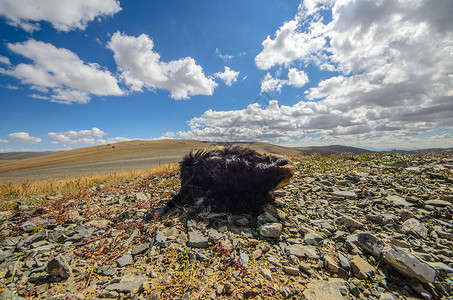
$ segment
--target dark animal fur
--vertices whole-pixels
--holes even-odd
[[[181,186],[179,194],[175,195],[169,205],[174,206],[190,206],[192,212],[199,214],[219,213],[250,214],[255,216],[262,212],[264,205],[273,202],[272,191],[278,188],[283,183],[288,181],[294,173],[294,163],[280,157],[263,155],[251,149],[238,146],[233,146],[217,150],[192,152],[186,155],[180,164],[181,174]]]

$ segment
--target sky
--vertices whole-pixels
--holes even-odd
[[[249,1],[179,0],[146,1],[134,0],[0,0],[0,152],[63,150],[132,140],[187,139],[210,141],[261,141],[286,146],[318,146],[339,144],[375,150],[440,148],[453,147],[453,0],[280,0]]]

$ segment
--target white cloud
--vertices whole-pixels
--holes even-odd
[[[8,57],[2,56],[0,54],[0,63],[8,65],[12,64],[11,63]]]
[[[109,144],[128,141],[130,141],[133,139],[121,137],[116,137],[106,139],[102,138],[108,134],[98,128],[94,127],[89,130],[82,130],[78,131],[70,130],[71,131],[57,133],[53,132],[49,132],[48,135],[49,138],[53,139],[52,144],[57,144],[61,143],[75,145],[75,144],[98,145]]]
[[[265,92],[274,91],[280,92],[282,87],[287,83],[285,82],[287,81],[276,78],[273,78],[271,74],[269,73],[267,73],[263,79],[261,83],[261,92]]]
[[[264,40],[262,52],[256,56],[255,61],[258,68],[266,70],[276,67],[288,69],[288,79],[273,78],[268,72],[262,83],[262,90],[279,90],[286,84],[298,86],[308,81],[304,74],[291,67],[295,65],[320,69],[327,77],[305,92],[305,100],[313,101],[327,108],[330,113],[321,120],[317,114],[303,116],[315,122],[325,121],[327,127],[313,132],[318,142],[335,140],[361,142],[379,141],[388,144],[396,142],[417,145],[407,137],[438,129],[444,130],[449,135],[453,127],[453,52],[453,20],[450,16],[453,11],[453,2],[446,0],[435,1],[411,0],[390,1],[310,0],[301,3],[299,12],[294,19],[284,23],[273,36]],[[351,119],[354,123],[334,126],[338,116]],[[422,136],[416,141],[427,141]]]
[[[181,138],[214,141],[258,141],[274,143],[292,146],[326,145],[337,144],[379,149],[404,148],[416,149],[438,147],[451,147],[453,140],[453,130],[446,128],[442,129],[440,134],[430,133],[426,128],[425,121],[410,123],[400,121],[394,122],[378,119],[368,121],[366,115],[370,112],[365,109],[356,109],[347,113],[331,108],[324,102],[306,102],[302,101],[292,106],[279,105],[276,100],[271,100],[267,107],[262,107],[256,102],[241,110],[223,111],[206,110],[201,116],[191,119],[188,123],[190,129],[186,131],[181,131],[176,134]],[[418,127],[413,133],[413,127]]]
[[[215,52],[218,56],[219,57],[226,63],[233,58],[233,55],[226,54],[222,54],[222,53],[217,47]],[[242,54],[241,52],[240,56]]]
[[[72,103],[87,103],[90,99],[90,94],[102,96],[109,95],[122,95],[123,91],[119,87],[116,80],[109,71],[104,70],[98,65],[94,63],[85,63],[74,53],[64,48],[57,48],[51,44],[33,40],[29,40],[23,43],[8,44],[8,48],[15,53],[24,56],[34,62],[29,64],[22,63],[1,72],[21,80],[22,83],[31,85],[31,87],[44,93],[50,90],[53,94],[47,97],[55,102],[71,104]]]
[[[288,80],[283,79],[275,78],[269,73],[266,74],[261,83],[261,92],[265,92],[274,91],[281,92],[281,90],[284,85],[288,85],[293,86],[299,88],[305,85],[309,81],[308,76],[303,70],[298,70],[295,68],[290,68],[288,72]]]
[[[0,139],[0,143],[9,143],[9,141],[7,140]]]
[[[107,46],[114,52],[114,59],[121,73],[122,78],[126,84],[130,86],[132,91],[141,91],[145,88],[150,89],[163,89],[170,92],[170,97],[174,99],[187,99],[195,95],[212,95],[214,90],[217,86],[214,80],[205,76],[202,67],[196,64],[195,60],[190,57],[183,58],[175,61],[164,62],[160,60],[160,55],[153,50],[154,44],[152,40],[145,34],[136,37],[116,32],[111,39]]]
[[[293,86],[299,88],[303,86],[309,81],[308,76],[303,70],[300,70],[300,71],[295,68],[290,68],[288,74],[288,84]]]
[[[89,130],[73,131],[73,130],[65,132],[60,133],[56,133],[52,132],[48,133],[48,137],[52,139],[56,142],[70,144],[96,144],[97,139],[101,138],[108,134],[98,128],[94,127]]]
[[[237,78],[240,72],[239,71],[235,71],[226,66],[224,68],[224,72],[219,72],[214,74],[215,77],[219,78],[224,81],[226,85],[230,86],[235,82],[237,81]]]
[[[54,28],[60,31],[68,31],[76,29],[84,30],[87,26],[88,22],[92,21],[99,17],[109,16],[113,15],[121,10],[120,3],[116,0],[92,0],[88,1],[80,0],[63,1],[35,0],[0,0],[0,15],[7,19],[8,23],[13,26],[18,26],[29,32],[39,29],[39,23],[35,22],[45,21],[50,22]]]
[[[41,138],[37,137],[30,136],[29,133],[23,132],[15,132],[17,133],[12,133],[7,135],[7,139],[11,139],[17,142],[26,143],[31,143],[33,144],[38,143],[42,141]]]

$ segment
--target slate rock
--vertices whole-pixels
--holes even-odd
[[[187,245],[188,247],[197,248],[207,248],[209,245],[209,238],[202,234],[202,232],[198,230],[193,230],[195,231],[190,231],[188,234],[188,238]]]
[[[273,238],[277,238],[281,235],[283,227],[281,223],[275,222],[276,223],[265,224],[259,227],[259,231],[262,236],[264,237]]]
[[[313,245],[316,246],[321,244],[324,239],[321,235],[315,232],[310,232],[304,235],[304,242],[309,245]]]
[[[131,274],[129,274],[121,277],[120,281],[106,286],[105,289],[109,291],[115,291],[121,293],[130,293],[134,294],[138,292],[145,281],[143,277]]]
[[[383,250],[383,257],[385,261],[391,265],[398,271],[404,275],[412,278],[416,278],[423,282],[428,283],[434,282],[437,276],[437,270],[426,262],[411,253],[409,250],[393,246],[386,246]]]
[[[333,196],[340,197],[347,199],[356,199],[357,197],[356,193],[352,191],[336,191],[332,193]]]
[[[379,256],[385,246],[385,243],[380,239],[369,233],[363,232],[357,234],[357,243],[360,247],[368,252],[374,256],[377,257]]]
[[[374,274],[375,270],[373,266],[371,266],[368,262],[358,255],[354,255],[351,261],[351,268],[353,273],[358,279],[362,279],[362,280],[366,279],[370,277]]]
[[[72,270],[68,263],[66,261],[64,257],[60,255],[58,255],[58,256],[49,261],[45,269],[45,270],[50,276],[50,280],[53,281],[59,281],[68,279],[71,275],[72,274]]]
[[[414,204],[407,201],[403,198],[399,196],[395,195],[390,195],[386,197],[387,200],[391,202],[394,206],[403,207],[408,207],[415,206]]]
[[[361,228],[365,225],[359,221],[355,220],[355,219],[348,216],[343,216],[339,221],[339,223],[344,225],[347,227],[357,228]]]
[[[294,255],[298,257],[307,258],[317,259],[320,257],[319,256],[316,252],[316,247],[297,244],[293,244],[295,245],[290,245],[285,247],[285,250],[288,255]]]
[[[133,246],[133,247],[131,251],[132,256],[133,256],[145,253],[149,248],[149,243],[143,243],[145,244],[140,244]]]
[[[35,223],[31,221],[27,221],[23,223],[19,226],[20,231],[21,230],[24,231],[30,231],[32,228],[36,227],[36,223]]]
[[[412,218],[407,220],[401,225],[400,232],[407,234],[413,234],[420,237],[424,239],[426,239],[428,235],[428,229],[418,220],[414,218]]]
[[[307,284],[306,288],[303,292],[304,300],[318,300],[322,299],[337,300],[341,300],[345,299],[342,294],[338,286],[332,282],[328,281],[315,280]]]
[[[123,267],[129,265],[131,265],[133,262],[133,258],[130,252],[125,252],[121,257],[116,260],[117,265],[122,268]]]
[[[450,202],[444,200],[436,199],[434,200],[430,200],[423,202],[427,205],[442,207],[453,206],[453,204]]]

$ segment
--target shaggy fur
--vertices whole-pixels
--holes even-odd
[[[228,213],[239,214],[244,213],[256,216],[261,212],[266,204],[273,202],[272,191],[287,184],[294,173],[295,169],[293,162],[280,157],[263,155],[251,149],[238,146],[233,146],[217,150],[192,152],[186,155],[180,164],[181,174],[181,186],[179,194],[175,195],[169,205],[174,206],[189,206],[193,212],[198,214],[211,213]]]

